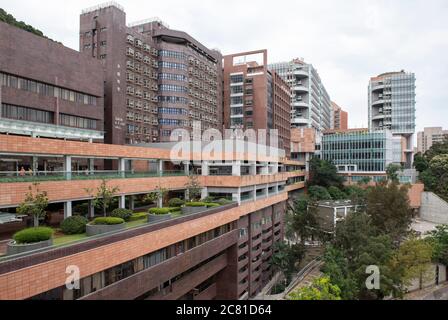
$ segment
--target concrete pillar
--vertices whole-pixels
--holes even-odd
[[[241,203],[241,188],[238,188],[238,189],[237,193],[232,194],[232,199],[233,201],[238,203],[239,206]]]
[[[126,208],[125,206],[125,202],[126,198],[123,194],[122,196],[119,196],[119,207],[120,209],[124,209]]]
[[[252,175],[256,175],[257,171],[257,169],[256,162],[254,162],[250,164],[249,170],[249,174]]]
[[[188,201],[190,200],[189,191],[187,188],[185,191],[185,200]]]
[[[273,170],[273,174],[277,174],[279,171],[279,166],[278,168],[279,164],[278,163],[274,163]]]
[[[68,201],[64,203],[64,219],[65,219],[72,216],[73,212],[72,214],[72,202],[70,201]]]
[[[158,208],[162,208],[163,206],[163,199],[160,195],[159,198],[157,200],[157,204]]]
[[[201,195],[201,199],[204,199],[208,197],[209,196],[208,191],[208,190],[205,186],[203,189],[202,187]]]
[[[70,156],[65,156],[64,159],[64,170],[66,173],[66,178],[67,180],[71,180],[72,176],[72,157]]]
[[[88,203],[88,214],[89,218],[94,218],[95,214],[95,209],[94,202],[93,200],[89,200]]]
[[[95,168],[94,167],[95,159],[88,159],[88,164],[89,170],[91,173],[94,172]]]
[[[188,162],[184,162],[184,171],[186,176],[189,176],[190,174],[190,163]]]
[[[135,208],[135,196],[130,196],[129,199],[129,209],[133,211]]]
[[[122,178],[125,178],[126,170],[126,160],[123,158],[119,158],[118,161],[118,171],[119,171]]]
[[[234,161],[232,165],[232,176],[241,176],[241,161]]]
[[[262,163],[262,166],[260,170],[261,175],[268,175],[269,173],[268,163]]]
[[[209,174],[209,165],[208,161],[203,161],[202,164],[202,176],[208,176]]]
[[[158,160],[157,162],[158,166],[157,171],[159,176],[163,176],[163,167],[164,161],[162,160]]]
[[[36,176],[38,172],[37,173],[38,169],[38,158],[37,156],[33,156],[32,163],[32,165],[33,175]]]

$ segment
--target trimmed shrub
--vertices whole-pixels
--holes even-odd
[[[46,241],[52,238],[54,232],[53,229],[45,227],[36,227],[34,228],[30,228],[22,230],[14,234],[13,238],[16,242],[18,244],[30,244],[39,242]]]
[[[61,229],[64,234],[68,235],[81,234],[85,233],[88,221],[85,217],[79,216],[71,216],[73,217],[69,217],[62,222],[60,226]]]
[[[171,213],[173,210],[173,208],[151,208],[150,210],[149,208],[149,213],[155,215],[163,215]]]
[[[125,221],[129,221],[133,213],[132,210],[120,208],[116,208],[118,209],[113,210],[111,214],[111,217],[120,218],[124,220]]]
[[[219,205],[226,205],[232,203],[232,201],[228,199],[224,198],[222,198],[214,202],[221,204]]]
[[[201,200],[204,202],[209,203],[213,203],[215,200],[215,198],[211,196],[207,196],[207,197]]]
[[[185,206],[190,207],[206,207],[207,205],[207,203],[203,202],[189,202],[185,204]]]
[[[219,207],[222,206],[218,203],[206,203],[207,207],[210,208]]]
[[[97,225],[116,225],[121,224],[125,222],[124,219],[115,217],[100,217],[93,220],[92,224]]]
[[[185,201],[181,199],[177,198],[173,198],[169,200],[168,205],[171,207],[180,207],[184,205],[185,203]]]
[[[133,222],[131,221],[136,221],[146,219],[148,215],[148,213],[144,213],[145,212],[141,213],[136,213],[131,216],[129,220],[129,221]]]

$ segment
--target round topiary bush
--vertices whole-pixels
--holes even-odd
[[[111,217],[120,218],[124,220],[125,221],[129,221],[133,213],[132,210],[120,208],[116,208],[118,209],[113,210],[111,214]]]
[[[181,199],[177,198],[173,198],[169,200],[168,205],[171,207],[180,207],[184,205],[185,203],[185,201]]]
[[[14,234],[13,238],[17,244],[28,244],[46,241],[52,238],[54,232],[53,229],[45,227],[36,227],[34,228],[30,228],[22,230]]]
[[[85,233],[88,221],[85,217],[79,216],[74,216],[66,218],[61,224],[60,227],[63,233],[67,235],[81,234]]]
[[[213,203],[215,201],[215,197],[209,196],[205,197],[207,198],[202,199],[203,202],[209,203]]]
[[[92,223],[94,225],[115,225],[122,224],[125,222],[124,219],[115,217],[100,217],[95,219],[94,219]]]

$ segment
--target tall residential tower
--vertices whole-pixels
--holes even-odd
[[[222,129],[222,79],[221,54],[217,51],[209,49],[184,32],[171,29],[159,19],[155,18],[127,25],[125,12],[119,5],[112,2],[84,10],[80,18],[80,51],[103,62],[105,70],[105,142],[115,144],[133,144],[169,141],[172,131],[177,128],[191,129],[194,121],[201,121],[203,130],[210,128]]]
[[[376,77],[371,78],[368,90],[368,105],[369,127],[370,131],[375,131],[387,129],[391,130],[395,136],[401,136],[404,140],[404,146],[405,160],[403,164],[408,168],[412,166],[413,152],[413,136],[415,132],[415,74],[403,71],[395,72],[384,73]]]

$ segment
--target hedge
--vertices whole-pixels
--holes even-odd
[[[215,202],[220,204],[221,205],[226,205],[232,203],[232,201],[224,198],[222,198],[216,201]]]
[[[168,203],[169,205],[169,207],[180,207],[184,205],[185,203],[185,201],[181,199],[177,198],[173,198],[171,199],[170,199]]]
[[[54,232],[53,229],[45,227],[36,227],[34,228],[30,228],[22,230],[14,234],[13,238],[17,244],[30,244],[39,242],[46,241],[52,238]]]
[[[218,203],[206,203],[207,207],[210,208],[219,207],[222,206]]]
[[[100,217],[93,220],[92,224],[97,225],[116,225],[121,224],[125,222],[124,219],[120,218],[112,217]]]
[[[153,208],[149,209],[149,213],[155,215],[163,215],[171,213],[180,211],[181,209],[178,207],[169,207],[165,208]]]
[[[61,224],[60,227],[63,233],[67,235],[81,234],[85,233],[88,221],[85,217],[79,216],[74,216],[66,218]]]
[[[118,208],[114,210],[113,210],[111,214],[111,217],[114,217],[123,219],[125,221],[130,221],[130,219],[134,211],[122,208]]]
[[[190,207],[206,207],[207,205],[207,203],[205,202],[189,202],[185,204],[185,206]]]
[[[136,221],[146,219],[148,215],[148,213],[144,213],[145,212],[141,213],[136,213],[131,216],[129,220],[129,221],[133,222],[131,221]]]

